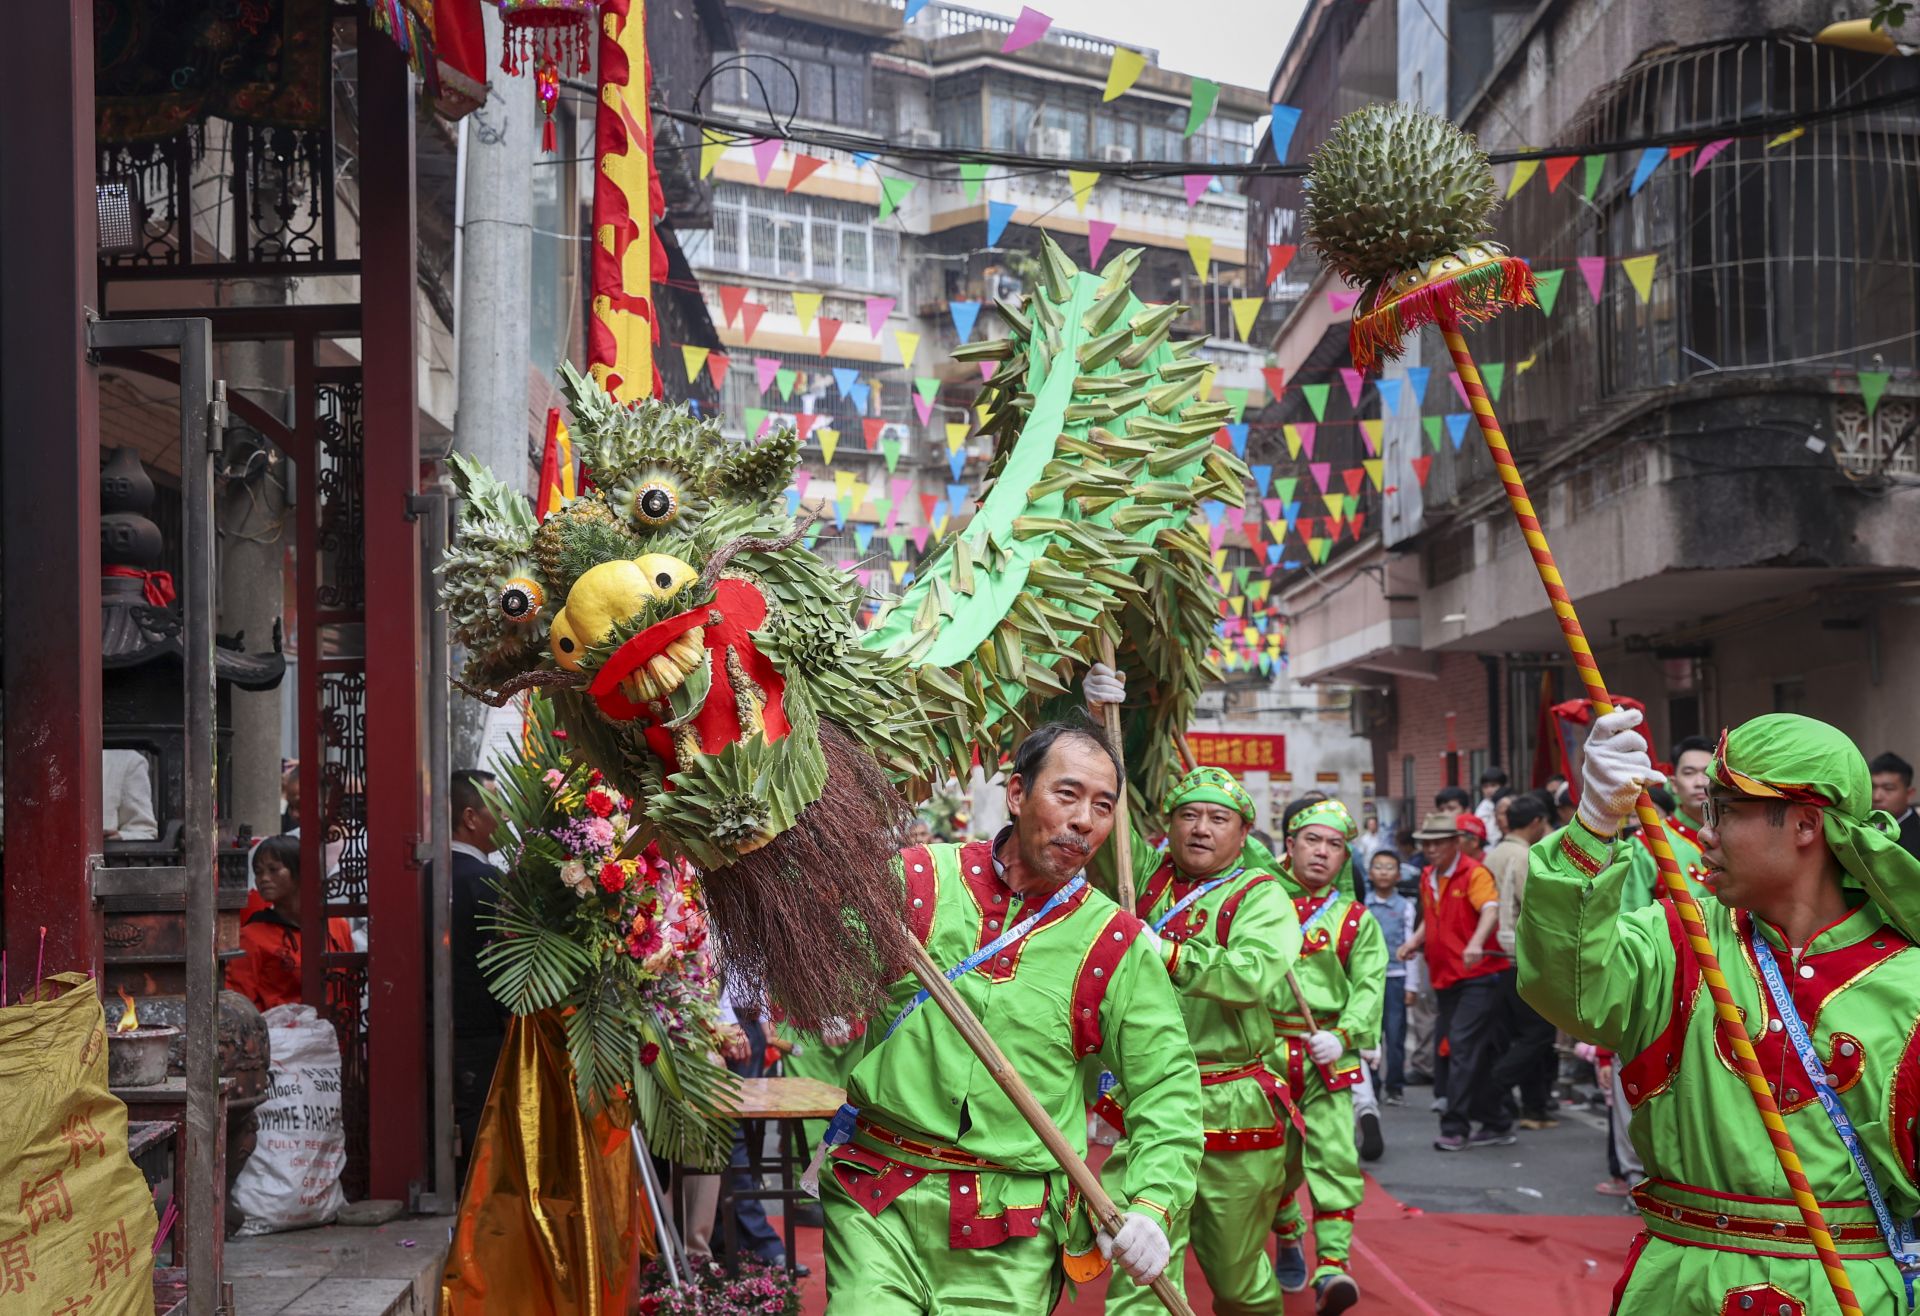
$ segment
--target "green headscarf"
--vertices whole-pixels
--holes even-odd
[[[1871,807],[1871,776],[1864,757],[1848,737],[1828,724],[1798,714],[1775,714],[1759,717],[1723,734],[1710,769],[1711,778],[1722,787],[1746,796],[1821,806],[1825,840],[1847,876],[1847,885],[1863,888],[1897,930],[1910,941],[1920,941],[1920,862],[1898,844],[1898,827],[1891,814]]]
[[[1347,807],[1339,801],[1331,798],[1316,801],[1302,809],[1287,823],[1286,832],[1289,839],[1307,826],[1318,825],[1340,832],[1348,844],[1343,865],[1326,890],[1357,897],[1359,888],[1354,875],[1352,859],[1352,843],[1357,837],[1359,829]],[[1290,852],[1285,855],[1281,872],[1282,879],[1296,894],[1305,895],[1307,889],[1292,872],[1292,858]]]
[[[1218,767],[1200,766],[1191,770],[1170,791],[1162,806],[1163,813],[1170,817],[1181,806],[1194,802],[1217,803],[1235,811],[1250,824],[1256,819],[1256,810],[1250,795],[1230,773]]]

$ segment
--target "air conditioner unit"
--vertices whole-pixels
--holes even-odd
[[[1121,144],[1113,143],[1104,145],[1099,148],[1098,157],[1103,163],[1127,163],[1132,161],[1134,154],[1132,148]]]
[[[942,135],[936,130],[924,128],[916,128],[909,131],[906,135],[906,144],[914,147],[931,148],[937,148],[943,145]]]
[[[1051,127],[1034,127],[1028,134],[1027,152],[1031,155],[1055,158],[1065,158],[1070,151],[1071,137],[1068,129]]]

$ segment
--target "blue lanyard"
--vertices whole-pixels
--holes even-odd
[[[1177,902],[1152,924],[1153,931],[1157,934],[1163,930],[1171,921],[1204,896],[1224,884],[1233,880],[1246,871],[1243,866],[1224,876],[1205,883]]]
[[[1330,892],[1325,903],[1308,918],[1307,922],[1301,926],[1302,941],[1304,946],[1308,935],[1323,917],[1334,908],[1342,903],[1339,892]]]
[[[1026,935],[1040,922],[1055,910],[1078,894],[1085,886],[1085,875],[1075,877],[1052,896],[1036,911],[946,972],[945,977],[950,982],[959,979]],[[885,1036],[890,1038],[912,1013],[929,999],[929,992],[923,988],[899,1013],[889,1026]]]
[[[1851,1156],[1864,1185],[1879,1228],[1905,1283],[1908,1309],[1914,1308],[1916,1276],[1920,1276],[1920,1255],[1916,1255],[1911,1223],[1903,1220],[1897,1228],[1887,1208],[1848,1114],[1827,1082],[1826,1068],[1818,1059],[1791,998],[1771,950],[1755,924],[1749,934],[1754,956],[1788,1037],[1813,1086],[1816,1097]]]

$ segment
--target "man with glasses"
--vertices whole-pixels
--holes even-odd
[[[1776,713],[1724,733],[1710,761],[1698,839],[1718,900],[1701,903],[1704,926],[1863,1311],[1910,1311],[1911,1280],[1897,1259],[1914,1253],[1908,1223],[1920,1208],[1914,1156],[1920,1093],[1920,864],[1898,846],[1890,816],[1872,808],[1867,764],[1844,734],[1810,718]],[[1619,1053],[1633,1136],[1649,1176],[1633,1192],[1647,1224],[1617,1291],[1616,1312],[1832,1312],[1829,1283],[1743,1080],[1733,1070],[1679,915],[1667,902],[1622,913],[1631,848],[1615,844],[1643,786],[1659,783],[1633,709],[1599,718],[1587,746],[1577,820],[1534,846],[1518,941],[1522,993],[1541,1013],[1575,1035]]]

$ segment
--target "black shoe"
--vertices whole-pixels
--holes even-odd
[[[1316,1299],[1315,1310],[1316,1316],[1333,1316],[1350,1308],[1359,1300],[1360,1294],[1357,1282],[1350,1276],[1343,1273],[1336,1273],[1325,1276],[1314,1284]]]
[[[1497,1131],[1484,1128],[1468,1137],[1468,1146],[1481,1147],[1514,1145],[1517,1141],[1517,1135],[1510,1129]]]
[[[1360,1159],[1367,1162],[1377,1161],[1384,1152],[1384,1140],[1377,1112],[1367,1111],[1358,1118],[1359,1132],[1358,1146]]]
[[[797,1226],[809,1228],[824,1228],[824,1213],[821,1203],[815,1200],[809,1200],[792,1204],[789,1208],[794,1222]]]
[[[791,1269],[792,1275],[797,1278],[805,1278],[811,1275],[811,1270],[809,1266],[802,1262],[796,1262]]]

